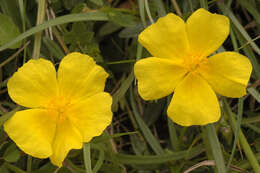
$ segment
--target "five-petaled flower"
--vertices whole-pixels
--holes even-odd
[[[240,97],[246,94],[246,87],[248,83],[252,69],[249,59],[240,54],[235,52],[227,52],[219,53],[208,58],[207,57],[219,48],[229,34],[229,19],[223,15],[213,14],[203,9],[197,9],[188,19],[186,23],[179,17],[173,14],[169,14],[147,28],[139,35],[138,40],[153,56],[139,61],[135,64],[134,71],[138,81],[138,89],[139,93],[144,100],[152,100],[162,98],[174,92],[173,96],[167,111],[168,116],[175,122],[183,126],[198,125],[203,125],[218,121],[221,113],[217,97],[215,93],[232,98]]]
[[[55,68],[51,62],[43,59],[35,60],[30,60],[19,69],[10,79],[7,85],[9,94],[13,101],[25,107],[32,108],[25,110],[16,112],[4,125],[4,129],[12,140],[26,153],[35,157],[42,158],[46,158],[50,157],[52,163],[60,167],[68,152],[72,149],[81,149],[83,142],[89,142],[95,136],[99,136],[110,123],[112,119],[112,114],[111,110],[112,98],[108,93],[104,92],[105,81],[108,75],[102,67],[98,66],[92,58],[86,55],[78,53],[71,53],[62,59],[57,74]]]

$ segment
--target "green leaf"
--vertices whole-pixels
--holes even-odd
[[[103,1],[101,0],[88,0],[95,4],[99,6],[102,6],[103,5]]]
[[[135,26],[127,27],[121,31],[120,30],[119,37],[124,38],[126,38],[137,37],[140,32],[144,29],[143,24],[136,24]]]
[[[97,35],[100,37],[103,37],[110,34],[115,32],[122,28],[122,27],[112,22],[108,22],[104,24],[99,30]]]
[[[13,22],[9,16],[4,15],[0,13],[0,39],[0,45],[3,45],[7,43],[12,40],[20,34],[19,30],[15,24]],[[15,49],[21,46],[21,42],[17,42],[17,43],[7,48]]]
[[[108,19],[107,14],[103,12],[97,11],[96,12],[92,12],[77,14],[63,15],[65,16],[58,17],[52,20],[50,20],[40,25],[38,25],[21,34],[17,37],[6,44],[0,47],[0,51],[2,51],[6,49],[14,44],[19,42],[24,39],[38,32],[50,27],[54,26],[71,22],[88,21],[107,21]]]
[[[62,0],[63,2],[64,7],[68,10],[70,10],[76,6],[77,4],[81,2],[81,0]]]
[[[77,22],[72,25],[72,30],[64,35],[64,40],[66,44],[86,44],[91,43],[94,37],[94,33],[95,32],[87,31],[85,23],[81,22]]]
[[[4,160],[8,162],[16,162],[20,159],[21,153],[21,152],[16,146],[13,142],[6,150],[3,156]]]
[[[123,133],[120,133],[111,135],[105,134],[104,134],[100,136],[98,136],[93,139],[92,139],[91,143],[101,143],[106,141],[112,138],[117,138],[123,136],[132,135],[138,133],[136,132],[127,132]]]
[[[137,24],[136,19],[137,18],[133,16],[133,15],[125,13],[123,13],[115,9],[109,9],[108,12],[108,16],[111,21],[120,26],[127,27],[135,26]]]
[[[166,12],[163,1],[161,0],[153,0],[153,2],[155,5],[157,9],[157,11],[160,17],[162,17],[166,15]]]
[[[0,3],[1,11],[4,15],[9,16],[13,23],[20,29],[22,29],[22,24],[21,17],[20,13],[18,0],[1,0]],[[2,23],[2,20],[1,21]]]
[[[8,169],[3,165],[0,167],[0,172],[3,173],[9,173]]]
[[[59,46],[56,42],[47,37],[43,37],[43,42],[44,44],[52,55],[56,58],[58,59],[62,59],[65,55],[61,48]]]
[[[18,167],[11,164],[7,162],[6,161],[3,165],[9,170],[13,171],[15,173],[25,173],[23,170]]]
[[[135,73],[131,72],[125,81],[124,80],[120,88],[117,90],[113,96],[113,100],[112,109],[114,111],[116,111],[117,105],[120,100],[121,99],[122,99],[127,91],[134,80],[134,74]]]
[[[202,150],[203,152],[203,145],[198,145],[190,150],[174,152],[169,153],[165,154],[157,155],[148,155],[142,156],[126,154],[117,153],[112,155],[112,159],[124,164],[140,164],[144,165],[149,164],[147,165],[154,164],[160,164],[168,162],[177,160],[184,159],[188,156],[193,157],[201,153]]]

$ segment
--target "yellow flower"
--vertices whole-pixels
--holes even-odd
[[[19,69],[10,79],[7,85],[9,94],[13,101],[25,107],[32,108],[25,110],[16,112],[4,125],[4,129],[12,140],[26,153],[38,158],[46,158],[50,157],[52,163],[60,167],[68,152],[72,149],[81,149],[83,142],[89,142],[95,136],[99,136],[110,123],[112,119],[112,114],[111,110],[112,98],[108,93],[104,92],[105,81],[108,75],[103,68],[97,65],[92,58],[87,55],[76,53],[71,53],[64,57],[61,62],[56,77],[56,72],[55,68],[51,62],[43,59],[35,60],[30,60]]]
[[[223,15],[213,14],[203,9],[197,9],[188,19],[186,23],[179,17],[173,14],[169,14],[147,28],[139,35],[138,40],[153,56],[139,61],[135,64],[134,71],[138,81],[138,89],[139,93],[144,100],[152,100],[162,98],[174,92],[173,97],[167,111],[168,116],[175,122],[183,126],[198,125],[203,125],[218,121],[220,117],[220,109],[217,97],[215,93],[233,98],[242,96],[246,94],[246,87],[252,70],[252,66],[249,60],[241,54],[234,52],[225,52],[217,54],[207,58],[211,54],[218,49],[227,37],[229,33],[229,19]]]

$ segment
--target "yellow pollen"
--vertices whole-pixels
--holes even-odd
[[[191,72],[191,71],[195,71],[202,63],[206,63],[207,59],[207,57],[192,56],[191,54],[191,56],[185,59],[184,62],[185,65],[187,69]]]
[[[49,103],[47,106],[47,109],[52,112],[54,112],[57,116],[58,114],[57,120],[63,121],[62,120],[66,119],[66,111],[70,106],[71,105],[70,100],[63,97],[54,97]]]

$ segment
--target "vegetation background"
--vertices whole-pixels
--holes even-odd
[[[91,156],[93,172],[106,173],[167,173],[192,172],[196,173],[213,172],[223,173],[228,172],[260,172],[259,162],[260,158],[260,95],[259,91],[260,79],[260,67],[259,63],[260,53],[259,42],[260,34],[260,0],[255,0],[37,0],[0,0],[0,139],[0,173],[85,173],[82,150],[72,150],[64,162],[63,167],[59,169],[51,164],[48,159],[44,160],[33,158],[20,151],[4,132],[2,126],[5,121],[16,111],[21,108],[12,102],[7,93],[6,83],[15,71],[24,63],[33,57],[43,57],[58,65],[61,59],[69,52],[78,51],[92,56],[110,75],[106,87],[106,91],[110,92],[114,99],[112,109],[114,113],[113,122],[101,136],[94,138],[91,142]],[[253,73],[247,90],[248,94],[244,98],[232,99],[220,97],[222,112],[222,119],[217,123],[205,126],[182,127],[175,124],[167,118],[166,111],[170,96],[156,101],[146,102],[139,97],[133,71],[133,65],[137,59],[148,57],[149,53],[137,42],[137,35],[154,20],[170,12],[176,13],[185,20],[197,9],[202,7],[212,12],[226,15],[231,20],[231,33],[219,51],[227,50],[240,52],[249,58],[253,66]]]

